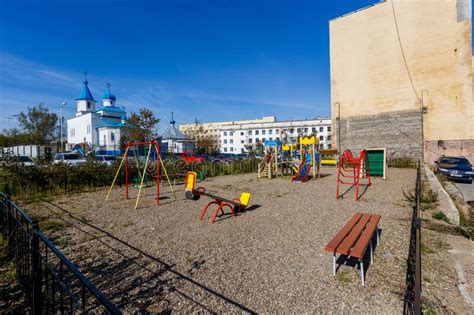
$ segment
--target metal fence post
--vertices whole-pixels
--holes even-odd
[[[39,230],[39,226],[37,221],[33,221],[32,230],[31,253],[31,265],[32,289],[32,314],[41,314],[42,308],[41,285],[42,280],[41,271],[40,246],[39,248],[39,238],[38,234]]]

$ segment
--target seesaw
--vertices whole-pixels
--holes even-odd
[[[250,198],[250,193],[244,191],[239,198],[233,198],[232,200],[208,193],[206,191],[204,187],[196,187],[197,172],[188,172],[186,176],[185,185],[185,195],[187,199],[194,200],[198,200],[201,196],[205,196],[213,199],[213,201],[207,203],[202,212],[200,218],[200,222],[202,221],[207,210],[211,205],[215,204],[218,206],[214,215],[210,223],[213,224],[220,210],[225,215],[223,208],[226,207],[230,208],[232,216],[235,216],[235,212],[244,211],[248,205]]]

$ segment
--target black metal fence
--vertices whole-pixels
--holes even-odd
[[[410,239],[407,263],[406,284],[406,288],[404,300],[404,314],[421,314],[421,294],[422,288],[421,265],[421,232],[420,209],[420,201],[422,189],[421,184],[421,178],[420,163],[418,163],[417,170],[415,194],[416,202],[413,208],[411,227]]]
[[[3,193],[0,193],[0,229],[7,244],[8,255],[13,258],[16,266],[16,277],[22,288],[25,296],[27,312],[34,314],[65,313],[96,313],[121,314],[114,304],[109,301],[99,289],[95,287],[89,279],[51,243],[45,235],[40,232],[37,222],[33,220],[27,215]]]

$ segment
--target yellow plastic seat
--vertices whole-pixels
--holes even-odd
[[[240,204],[246,207],[248,206],[250,200],[251,194],[248,192],[243,192],[240,197]]]
[[[186,177],[185,184],[185,190],[188,191],[193,191],[195,190],[197,174],[196,172],[188,172]]]

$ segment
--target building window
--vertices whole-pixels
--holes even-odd
[[[87,101],[86,104],[88,110],[89,108],[90,110],[91,106],[90,102]]]
[[[294,128],[291,128],[289,129],[290,133],[294,133]]]
[[[227,139],[224,139],[223,142],[225,144],[227,144]]]
[[[324,128],[325,127],[320,127],[319,130],[321,132],[323,132]]]
[[[324,140],[324,136],[320,135],[322,136],[319,137],[322,142]]]
[[[249,138],[248,141],[249,144],[253,143],[252,142],[252,138]]]
[[[244,153],[244,148],[241,148],[241,153]]]
[[[327,140],[332,140],[332,139],[331,135],[328,135],[327,138]]]
[[[230,136],[234,136],[232,135],[234,134],[231,130],[230,135]]]
[[[327,128],[328,133],[329,132],[331,132],[331,127],[329,125]]]
[[[240,132],[240,135],[243,136],[244,136],[244,132]]]
[[[227,132],[223,132],[223,135],[226,136],[227,136]]]
[[[275,132],[277,135],[279,133],[279,129],[276,129]]]
[[[266,134],[266,130],[262,130],[262,135],[265,135]]]
[[[224,152],[227,152],[227,147],[225,147],[224,150]]]
[[[265,142],[266,138],[262,138],[262,142]]]
[[[259,143],[260,141],[260,139],[258,138],[256,138],[256,143]]]
[[[115,134],[113,131],[111,134],[111,141],[115,141]]]
[[[234,148],[232,146],[231,148],[230,146],[230,150],[232,153]]]
[[[316,131],[316,127],[312,127],[312,133],[315,133]]]
[[[228,143],[233,144],[233,139],[230,139],[230,142]]]
[[[299,135],[302,131],[302,128],[297,128],[297,132]]]
[[[308,132],[308,128],[304,128],[304,132],[307,133]]]
[[[249,130],[248,133],[248,135],[252,135],[252,130]]]
[[[274,132],[273,131],[271,128],[269,131],[269,135],[270,135]]]
[[[280,140],[279,136],[278,138],[277,136],[276,140]]]
[[[244,140],[241,140],[241,144],[244,144]]]
[[[271,141],[274,139],[271,137],[268,139]]]
[[[255,135],[259,135],[259,130],[255,130]]]

